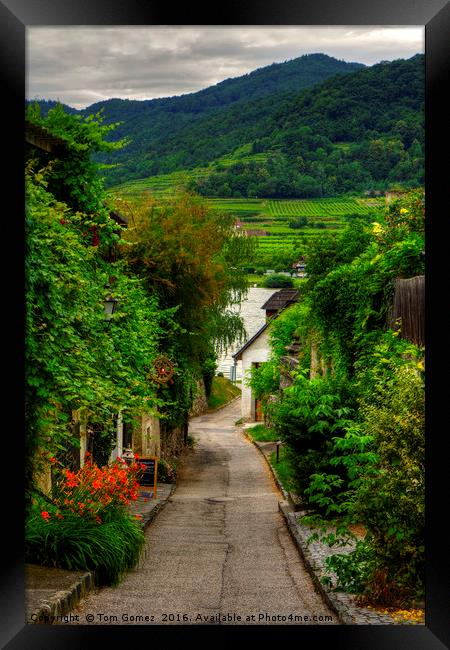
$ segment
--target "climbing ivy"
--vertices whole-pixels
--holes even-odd
[[[71,210],[67,204],[56,200],[48,190],[45,170],[34,171],[28,166],[26,176],[26,363],[27,453],[29,478],[36,460],[34,453],[37,448],[53,453],[66,447],[71,437],[68,424],[72,410],[84,408],[109,417],[120,409],[143,409],[156,411],[162,403],[156,396],[156,386],[147,376],[158,353],[159,341],[171,331],[172,313],[159,308],[156,298],[148,295],[139,280],[128,273],[124,262],[108,263],[100,256],[98,248],[87,244],[78,226],[85,216]],[[110,325],[105,322],[104,300],[111,291],[118,302],[116,311]],[[115,280],[111,288],[105,287],[112,276]]]
[[[93,161],[92,154],[103,151],[109,152],[120,149],[127,144],[127,140],[111,141],[105,139],[107,135],[117,127],[118,123],[104,125],[101,111],[86,117],[66,113],[62,105],[58,104],[48,112],[45,118],[41,118],[39,105],[35,103],[27,106],[26,118],[32,123],[42,127],[65,142],[65,149],[52,156],[49,165],[47,153],[34,149],[28,151],[29,159],[34,160],[36,168],[47,167],[46,179],[48,190],[56,199],[65,203],[73,210],[83,214],[80,226],[86,238],[92,238],[92,232],[96,235],[101,246],[107,247],[119,239],[119,227],[109,218],[111,198],[104,188],[104,182],[99,164]]]

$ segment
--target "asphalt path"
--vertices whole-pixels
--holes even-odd
[[[192,418],[188,432],[197,440],[194,449],[187,456],[180,472],[177,488],[164,508],[146,530],[147,544],[143,559],[137,568],[129,572],[118,588],[104,587],[88,595],[73,612],[80,619],[70,624],[92,625],[127,624],[181,625],[210,624],[249,625],[253,624],[310,625],[337,624],[336,618],[315,590],[311,579],[292,540],[278,507],[278,500],[282,498],[263,457],[234,424],[240,416],[240,402],[236,401],[217,412]]]

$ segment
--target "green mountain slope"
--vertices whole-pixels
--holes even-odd
[[[116,166],[104,171],[109,185],[117,185],[156,176],[164,194],[166,187],[183,186],[209,197],[238,198],[319,198],[372,190],[382,191],[393,185],[418,186],[424,183],[424,55],[417,55],[409,59],[382,63],[369,67],[342,62],[327,56],[316,54],[273,65],[193,94],[145,102],[114,99],[93,105],[81,112],[84,116],[103,108],[106,122],[124,121],[111,137],[128,137],[132,141],[125,149],[102,155],[101,161]]]
[[[285,95],[283,101],[272,102],[270,97],[248,102],[243,106],[229,108],[217,114],[206,116],[173,136],[169,135],[160,142],[160,165],[169,159],[186,169],[126,184],[126,195],[136,195],[145,188],[156,197],[169,196],[184,186],[209,197],[234,198],[318,198],[371,190],[382,191],[394,185],[409,187],[422,185],[424,181],[424,56],[418,55],[409,59],[380,64],[343,76],[333,78],[299,93]],[[217,155],[213,162],[206,163],[212,150]],[[199,160],[199,166],[189,163]]]
[[[78,112],[83,115],[91,114],[103,109],[106,123],[124,121],[114,133],[114,138],[128,137],[132,140],[126,148],[110,157],[102,156],[102,162],[121,165],[105,172],[108,182],[112,184],[157,173],[166,173],[186,167],[202,165],[242,144],[242,131],[250,124],[254,125],[253,133],[256,137],[263,126],[262,121],[283,99],[303,89],[322,82],[331,76],[353,72],[365,66],[359,63],[348,63],[323,54],[310,54],[289,61],[264,67],[243,76],[226,80],[201,91],[184,95],[144,101],[113,99],[94,104]],[[226,133],[238,120],[242,125],[226,138],[218,137],[220,132]],[[44,115],[54,102],[40,101]],[[176,144],[180,138],[188,143],[184,149]],[[204,128],[210,129],[210,137],[204,141]],[[193,131],[195,143],[189,135],[196,122],[199,126]]]
[[[238,135],[239,125],[243,126],[241,137],[252,143],[252,153],[266,153],[266,162],[241,162],[192,183],[191,188],[208,196],[237,197],[315,197],[332,196],[347,192],[374,189],[382,190],[391,185],[417,186],[424,183],[424,55],[417,55],[409,59],[379,64],[344,76],[335,77],[286,100],[259,122],[254,120],[245,130],[245,118],[253,115],[254,106],[249,105],[249,111],[231,133]],[[214,131],[204,123],[197,123],[190,133],[191,138],[201,125],[206,137]],[[180,152],[187,148],[186,136],[178,141]],[[232,136],[231,145],[236,144]],[[219,141],[223,136],[216,134]]]

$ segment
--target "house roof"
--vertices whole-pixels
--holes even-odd
[[[277,312],[272,317],[268,319],[260,329],[234,354],[232,356],[236,361],[240,360],[244,351],[255,341],[280,314],[284,309],[298,300],[299,292],[298,290],[288,289],[283,289],[272,295],[261,308],[264,309],[277,309]],[[272,303],[272,299],[276,299]]]
[[[68,143],[63,139],[50,133],[46,128],[26,120],[25,123],[25,140],[30,144],[44,151],[51,153],[55,153],[66,150],[68,147]]]
[[[277,310],[281,309],[290,304],[297,302],[299,295],[299,291],[295,289],[282,289],[275,293],[262,305],[261,309],[270,310]]]
[[[240,360],[244,351],[266,330],[269,325],[278,315],[277,313],[273,317],[268,320],[264,324],[235,354],[231,355],[236,361]]]
[[[236,361],[240,360],[244,351],[255,341],[282,312],[294,302],[295,302],[298,296],[290,302],[286,302],[273,316],[269,318],[259,330],[232,356]],[[296,293],[299,294],[298,290]],[[276,293],[281,293],[280,291]]]

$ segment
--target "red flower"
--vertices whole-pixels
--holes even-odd
[[[50,515],[48,511],[42,511],[41,514],[42,518],[47,521],[48,520],[50,519]]]

